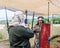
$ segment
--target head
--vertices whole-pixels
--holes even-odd
[[[41,23],[39,24],[44,23],[44,17],[40,16],[38,18],[38,23],[36,24],[38,24]]]
[[[23,22],[24,20],[24,15],[22,11],[16,11],[14,14],[15,17],[19,20],[21,21],[19,22]]]

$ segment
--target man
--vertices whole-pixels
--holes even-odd
[[[36,25],[35,25],[33,30],[35,34],[35,43],[34,48],[39,48],[39,34],[41,31],[42,22],[43,23],[45,22],[43,21],[44,19],[41,15],[39,18],[38,16],[38,21]]]
[[[14,16],[10,25],[9,30],[9,38],[10,44],[10,48],[31,48],[30,45],[29,39],[33,37],[34,35],[32,31],[32,30],[29,29],[27,25],[26,27],[24,21],[23,13],[19,11],[18,11],[16,12],[15,12]]]

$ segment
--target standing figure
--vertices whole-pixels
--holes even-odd
[[[45,22],[43,21],[44,19],[41,15],[39,18],[38,16],[38,21],[36,25],[34,26],[33,30],[35,34],[35,39],[34,48],[39,48],[39,35],[41,34],[39,34],[41,31],[42,22],[43,23]]]
[[[29,39],[33,37],[34,36],[33,31],[27,26],[29,25],[25,25],[24,21],[24,17],[23,12],[19,11],[18,11],[16,12],[15,12],[14,16],[10,25],[9,26],[9,33],[8,31],[9,35],[10,47],[11,48],[31,48],[30,45]]]

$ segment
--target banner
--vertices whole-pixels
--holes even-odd
[[[50,24],[42,24],[42,26],[39,38],[39,48],[50,48],[50,44],[48,40],[48,39],[50,35]]]

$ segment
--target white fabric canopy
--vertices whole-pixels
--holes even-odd
[[[26,10],[30,10],[44,14],[48,14],[48,2],[50,2],[49,9],[49,14],[60,14],[60,0],[0,0],[0,6],[5,6],[9,8],[15,8],[16,9],[25,11]]]

